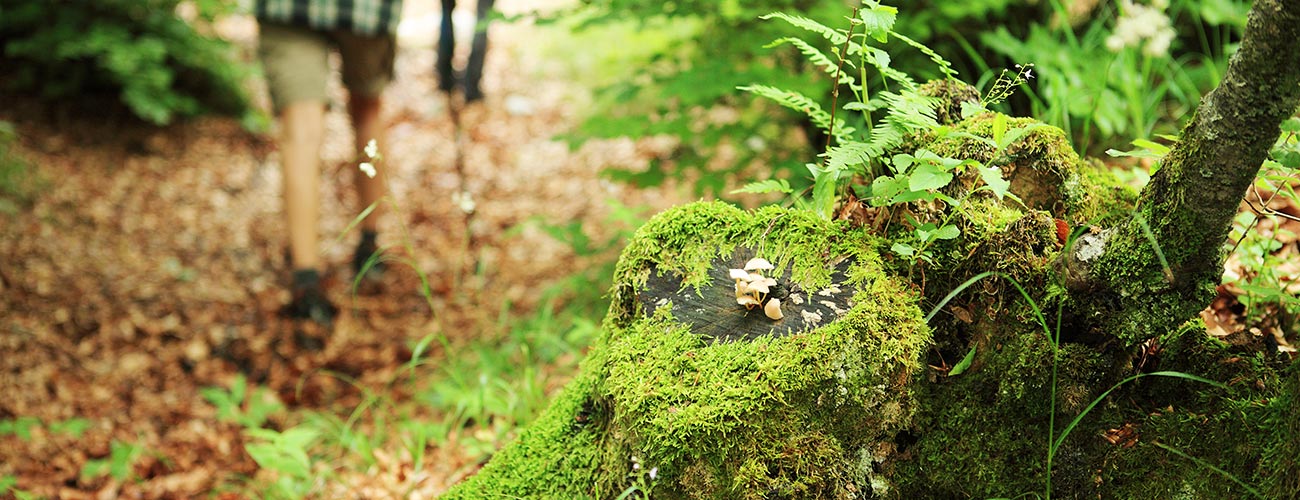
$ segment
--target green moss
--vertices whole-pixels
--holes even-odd
[[[1122,389],[1114,400],[1138,402],[1113,411],[1093,429],[1117,428],[1129,424],[1137,438],[1130,446],[1107,446],[1099,482],[1103,498],[1168,499],[1252,498],[1244,487],[1202,464],[1208,464],[1265,493],[1268,477],[1294,481],[1294,475],[1273,476],[1287,466],[1265,465],[1267,452],[1296,416],[1288,413],[1284,421],[1272,421],[1274,405],[1288,397],[1280,390],[1277,374],[1265,355],[1250,348],[1232,346],[1207,335],[1197,320],[1160,339],[1162,350],[1157,357],[1144,360],[1147,370],[1177,371],[1206,378],[1228,385],[1223,389],[1179,378],[1147,377]],[[1163,448],[1158,443],[1195,458],[1191,460]],[[1288,498],[1274,493],[1265,498]]]
[[[910,426],[914,403],[908,386],[931,339],[916,303],[918,298],[902,281],[886,276],[867,236],[804,212],[767,208],[748,213],[721,203],[697,203],[665,212],[645,225],[626,249],[616,270],[616,291],[625,295],[612,306],[600,341],[590,354],[580,376],[530,429],[497,456],[476,477],[454,490],[449,498],[590,496],[596,498],[615,498],[631,484],[633,456],[645,467],[658,469],[654,498],[850,498],[873,484],[882,489],[889,483],[872,466],[897,431]],[[643,317],[632,299],[652,271],[682,275],[684,286],[712,286],[705,278],[709,264],[739,247],[750,248],[784,269],[788,263],[793,283],[813,291],[829,285],[834,262],[849,259],[848,284],[855,291],[850,309],[834,321],[812,331],[745,342],[715,343],[695,334],[671,314],[672,306],[658,307],[653,317]],[[587,407],[602,408],[606,417],[576,428],[573,419]]]

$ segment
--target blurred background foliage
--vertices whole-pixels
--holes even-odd
[[[240,6],[236,0],[52,0],[46,1],[0,0],[0,84],[4,91],[35,95],[50,101],[111,95],[137,117],[161,126],[181,117],[215,113],[244,117],[247,125],[256,122],[245,83],[253,68],[240,58],[233,46],[213,33],[213,23],[219,18],[236,12]]]
[[[824,138],[796,114],[736,91],[737,86],[762,83],[830,101],[830,82],[791,47],[762,47],[795,31],[782,24],[760,22],[759,16],[777,11],[795,13],[833,27],[847,28],[853,2],[844,0],[678,1],[591,0],[553,17],[573,29],[578,39],[605,40],[601,43],[578,42],[592,63],[583,70],[598,87],[598,99],[584,125],[569,137],[575,144],[591,138],[665,135],[679,141],[674,154],[660,158],[646,171],[609,171],[612,177],[643,185],[656,185],[671,177],[689,181],[700,195],[727,197],[730,190],[754,178],[786,177],[797,190],[811,182],[802,166],[824,147]],[[1243,27],[1249,3],[1242,0],[1158,0],[1142,3],[1084,0],[976,0],[964,2],[920,1],[903,4],[895,30],[927,45],[952,62],[960,77],[985,91],[997,74],[1017,63],[1033,63],[1040,78],[999,109],[1020,116],[1033,116],[1067,131],[1080,151],[1096,155],[1137,138],[1176,133],[1204,93],[1216,85]],[[925,79],[941,76],[923,53],[905,48],[890,51],[893,66]],[[819,48],[828,55],[838,49],[824,42]]]

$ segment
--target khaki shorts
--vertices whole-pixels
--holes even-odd
[[[258,50],[266,75],[273,106],[278,111],[288,104],[303,101],[327,101],[326,91],[330,70],[328,59],[329,52],[336,48],[341,55],[343,83],[353,96],[378,97],[394,76],[395,39],[391,35],[361,36],[345,30],[321,31],[275,23],[262,23]]]

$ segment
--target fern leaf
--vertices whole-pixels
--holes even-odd
[[[891,31],[890,35],[907,44],[915,48],[930,58],[939,68],[946,78],[956,78],[958,72],[952,69],[951,63],[947,61],[936,52],[927,46],[908,37]]]
[[[881,156],[882,150],[867,142],[855,141],[848,141],[829,148],[825,154],[827,170],[836,171],[859,165],[864,167],[854,170],[861,173],[867,172],[865,166],[870,162],[871,158]]]
[[[793,193],[793,189],[785,179],[769,179],[750,183],[738,189],[731,191],[731,194],[747,193],[762,194],[776,192],[787,194]]]
[[[810,62],[821,68],[832,78],[838,78],[838,83],[842,85],[849,85],[854,88],[858,88],[856,80],[850,72],[842,71],[838,65],[821,51],[804,40],[793,37],[782,37],[763,47],[772,48],[787,43],[793,45],[800,50]],[[845,65],[851,68],[855,67],[852,61],[844,60]]]
[[[775,12],[759,17],[764,20],[769,20],[773,18],[777,18],[785,21],[794,26],[819,34],[836,45],[844,44],[848,37],[846,34],[840,30],[828,27],[814,20],[802,16],[786,14],[781,12]]]
[[[856,130],[849,126],[841,119],[836,119],[832,129],[830,114],[824,110],[812,99],[797,92],[779,89],[769,86],[756,84],[737,88],[740,90],[752,93],[772,100],[785,107],[805,114],[817,126],[832,133],[838,143],[844,143],[851,140],[852,135]]]

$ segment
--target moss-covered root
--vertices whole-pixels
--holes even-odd
[[[537,421],[472,479],[454,489],[446,498],[614,498],[634,487],[649,488],[656,499],[829,499],[897,496],[881,470],[882,460],[893,453],[895,434],[910,425],[915,403],[909,385],[921,367],[920,358],[930,339],[913,295],[898,280],[885,276],[866,236],[802,212],[768,208],[748,213],[720,203],[700,203],[668,211],[645,224],[624,253],[615,276],[617,297],[606,320],[603,335],[589,355],[579,376]],[[804,304],[849,290],[848,308],[811,329],[724,343],[696,333],[685,305],[721,286],[730,294],[733,282],[711,278],[710,268],[727,263],[740,248],[776,263],[773,273],[791,295],[804,294]],[[684,287],[675,296],[653,300],[653,314],[641,294],[652,277],[663,273],[679,277]],[[719,314],[748,314],[738,305]],[[787,315],[801,311],[791,300]]]

